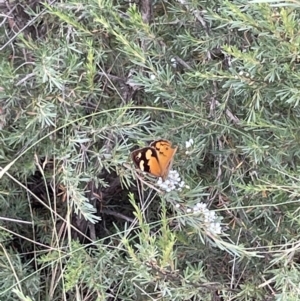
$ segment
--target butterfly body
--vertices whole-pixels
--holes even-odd
[[[156,140],[151,143],[150,146],[142,148],[136,150],[131,153],[131,157],[136,167],[145,172],[157,177],[161,177],[164,181],[167,177],[170,169],[171,168],[174,156],[177,150],[177,147],[173,148],[171,142],[167,140],[159,139],[161,140]]]

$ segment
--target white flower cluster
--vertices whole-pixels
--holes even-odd
[[[186,146],[186,149],[189,149],[194,143],[194,141],[191,137],[189,140],[185,142]],[[188,150],[184,153],[187,155],[190,153]]]
[[[172,67],[175,68],[177,67],[177,62],[176,58],[172,58],[170,59]]]
[[[194,141],[191,137],[189,140],[185,142],[186,146],[187,149],[191,147],[193,145]]]
[[[204,222],[207,226],[207,230],[212,234],[221,234],[222,230],[220,223],[218,222],[217,221],[218,216],[216,215],[215,211],[211,210],[208,209],[206,204],[204,203],[197,203],[192,209],[188,209],[187,212],[193,212],[194,214],[201,215],[203,216],[203,220]]]
[[[164,182],[162,179],[163,178],[159,178],[158,182],[156,183],[159,188],[166,191],[167,192],[169,192],[173,190],[177,190],[182,191],[180,190],[184,187],[188,188],[188,186],[186,186],[184,181],[182,181],[180,177],[178,172],[175,170],[170,170],[167,178]]]
[[[156,78],[156,76],[155,75],[151,73],[150,75],[150,79],[154,81]]]

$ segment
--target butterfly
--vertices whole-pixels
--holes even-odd
[[[131,153],[131,157],[136,167],[142,171],[146,172],[157,177],[161,177],[165,181],[172,166],[174,156],[176,152],[178,147],[173,148],[171,142],[167,140],[159,139],[161,140],[156,140],[151,143],[150,146],[142,148],[136,150]]]

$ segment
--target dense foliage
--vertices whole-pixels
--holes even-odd
[[[0,300],[189,300],[300,300],[299,234],[299,218],[300,106],[300,1],[284,1],[209,0],[153,1],[63,0],[44,3],[37,1],[21,1],[2,4],[1,26],[0,129]],[[130,152],[159,138],[168,139],[178,148],[172,167],[181,175],[176,189],[166,191],[151,177],[139,173],[131,163]]]

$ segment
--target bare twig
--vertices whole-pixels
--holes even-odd
[[[151,23],[153,10],[152,7],[152,0],[142,0],[140,4],[141,13],[142,17],[144,23],[149,24]]]

